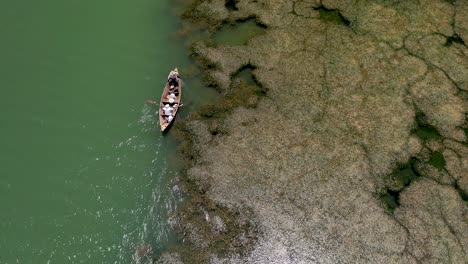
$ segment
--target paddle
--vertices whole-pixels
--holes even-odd
[[[177,106],[181,107],[184,106],[189,106],[193,104],[193,101],[188,102],[187,104],[181,103]],[[149,104],[157,105],[158,103],[152,100],[148,99],[145,101]]]
[[[182,103],[178,106],[189,106],[193,105],[194,102],[192,101],[190,101],[186,103]]]

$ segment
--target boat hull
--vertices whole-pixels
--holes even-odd
[[[164,132],[168,130],[174,122],[176,118],[177,113],[180,107],[181,98],[182,94],[182,82],[178,74],[178,69],[176,68],[170,72],[175,72],[177,75],[176,81],[178,86],[174,85],[174,88],[171,88],[171,83],[167,80],[162,94],[159,106],[159,112],[158,110],[159,115],[160,127],[161,132]],[[168,120],[168,116],[164,113],[163,106],[168,105],[174,109],[172,117],[172,120]],[[170,94],[173,93],[177,95],[173,102],[170,101]]]

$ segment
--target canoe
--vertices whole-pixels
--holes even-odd
[[[165,85],[161,98],[159,108],[159,113],[160,127],[162,132],[169,128],[174,121],[180,105],[182,88],[182,82],[179,76],[177,67],[172,71],[171,71]],[[171,74],[175,76],[172,81],[170,78]],[[171,94],[175,95],[175,99],[174,96],[171,101]],[[167,108],[172,108],[172,110],[167,111]]]

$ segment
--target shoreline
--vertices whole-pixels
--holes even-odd
[[[421,7],[416,4],[353,6],[331,1],[326,6],[313,0],[296,3],[282,2],[210,1],[197,0],[182,17],[214,32],[226,24],[234,24],[253,19],[266,30],[264,34],[255,36],[244,45],[218,45],[211,40],[195,42],[191,47],[194,58],[203,68],[206,84],[224,94],[221,102],[203,107],[173,127],[181,143],[181,152],[187,164],[182,177],[183,189],[189,198],[177,215],[177,227],[186,244],[163,254],[157,263],[232,262],[270,263],[375,261],[414,262],[427,260],[444,261],[451,257],[453,264],[466,258],[468,239],[461,230],[466,230],[468,176],[464,173],[468,155],[466,135],[467,75],[453,53],[467,51],[461,27],[446,19],[445,13],[456,12],[456,4],[437,2]],[[431,35],[432,30],[442,30],[447,37]],[[439,25],[428,21],[426,16],[440,18]],[[413,21],[406,19],[408,12],[418,17]],[[378,9],[381,21],[372,16]],[[466,19],[460,18],[458,24],[467,25]],[[286,129],[280,123],[289,117]],[[247,72],[244,78],[238,78],[241,72]],[[310,29],[305,35],[302,28]]]

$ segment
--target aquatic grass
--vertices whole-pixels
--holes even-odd
[[[184,10],[180,16],[183,20],[191,22],[192,26],[194,27],[206,29],[210,32],[215,32],[221,26],[222,22],[213,19],[205,13],[199,11],[196,7],[205,1],[201,0],[189,0],[190,2],[186,4],[187,8]]]
[[[227,133],[223,127],[224,119],[237,107],[256,107],[259,97],[266,94],[266,90],[257,81],[253,73],[255,66],[248,64],[239,68],[231,77],[231,85],[229,89],[219,102],[215,104],[206,104],[188,116],[185,121],[176,123],[173,130],[176,137],[180,143],[179,148],[184,164],[181,179],[181,185],[186,197],[184,204],[180,206],[176,217],[178,222],[176,227],[183,240],[193,232],[197,232],[197,237],[190,237],[190,241],[199,245],[184,243],[166,252],[177,252],[185,263],[206,263],[214,252],[217,256],[224,256],[230,254],[242,254],[254,245],[259,232],[253,222],[246,219],[251,219],[251,212],[245,209],[241,212],[219,205],[210,200],[206,192],[210,186],[203,186],[196,182],[187,175],[187,170],[193,166],[200,154],[195,148],[194,136],[191,132],[190,125],[193,121],[202,122],[208,125],[209,132],[214,137],[221,136]],[[205,220],[205,213],[209,214],[212,218],[216,216],[220,218],[226,227],[226,231],[220,232],[214,232],[212,223]],[[202,67],[210,67],[209,62],[202,60]],[[193,231],[187,223],[193,224],[198,228]],[[247,244],[241,237],[249,237]],[[209,80],[205,80],[209,86],[214,84]],[[207,246],[199,246],[205,244]]]
[[[260,34],[264,33],[265,27],[258,23],[255,18],[251,18],[244,20],[238,20],[231,23],[225,23],[214,33],[213,38],[214,42],[218,45],[228,45],[235,46],[246,45],[249,41],[251,39]]]
[[[239,68],[231,77],[231,86],[225,93],[220,102],[213,104],[208,104],[201,107],[198,111],[193,114],[192,119],[201,119],[205,120],[215,118],[225,118],[235,108],[241,106],[251,108],[255,108],[260,97],[266,95],[267,91],[261,84],[257,82],[253,73],[255,66],[248,64]],[[216,88],[216,84],[212,81],[208,79],[206,81],[208,85]]]

